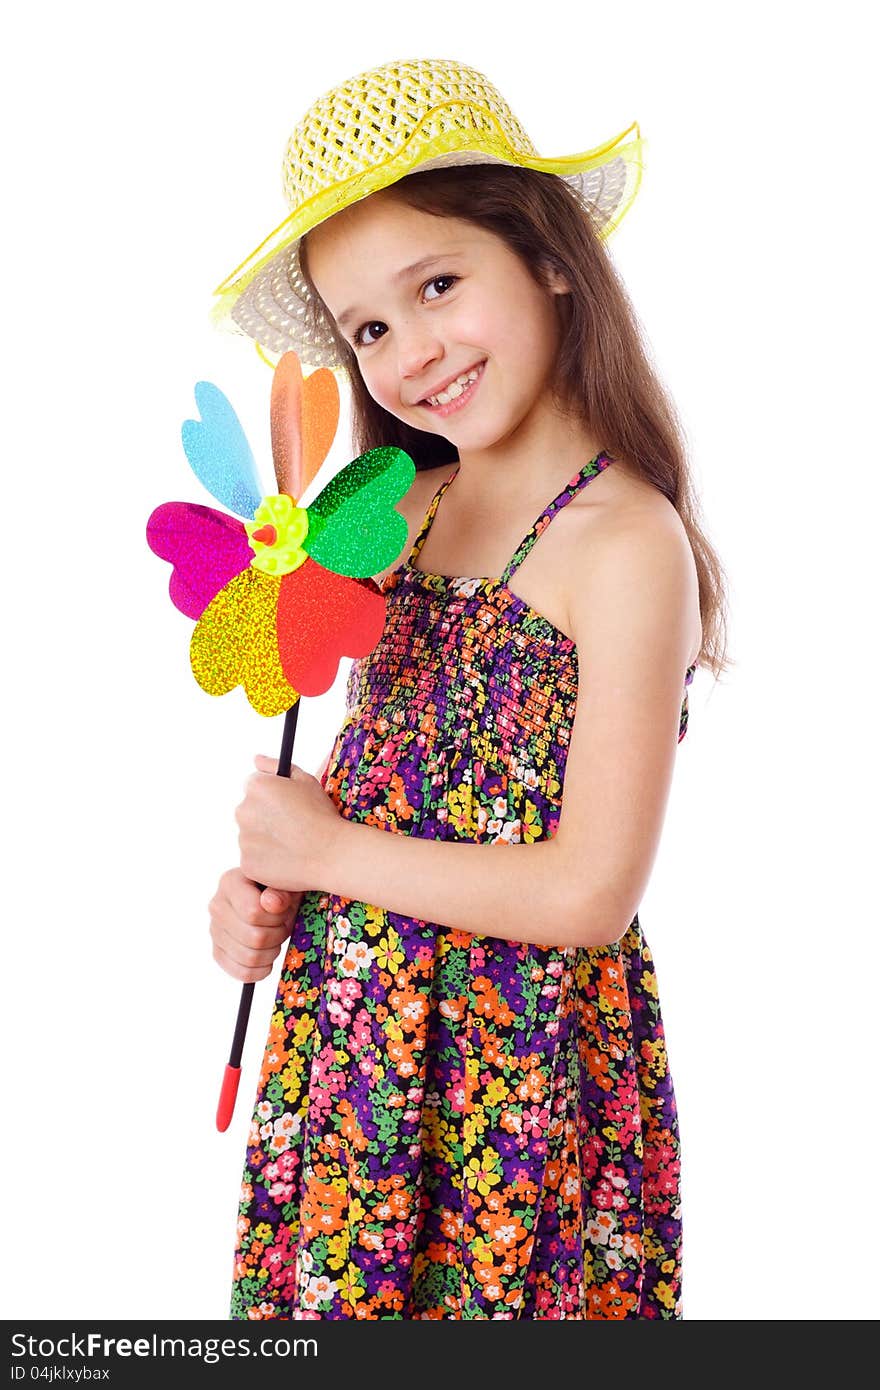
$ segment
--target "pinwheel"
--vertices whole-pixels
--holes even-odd
[[[195,384],[195,399],[202,418],[183,422],[182,441],[190,466],[214,498],[236,515],[194,502],[167,502],[154,509],[146,527],[150,550],[173,566],[168,590],[174,606],[196,622],[190,641],[190,664],[197,682],[208,693],[221,696],[241,684],[252,707],[266,717],[286,712],[277,774],[289,777],[300,695],[321,695],[335,682],[341,657],[362,657],[374,649],[384,627],[385,599],[372,577],[396,560],[407,538],[407,522],[394,506],[410,487],[416,470],[406,452],[390,445],[372,449],[341,468],[305,508],[296,504],[327,456],[339,419],[339,398],[334,373],[323,367],[304,380],[296,353],[287,352],[274,370],[271,404],[271,434],[277,493],[262,495],[249,442],[230,402],[219,388],[206,381]],[[225,1131],[232,1117],[254,984],[245,984],[217,1112],[217,1128]]]

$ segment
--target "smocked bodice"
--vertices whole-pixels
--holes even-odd
[[[560,795],[578,695],[578,656],[576,643],[510,589],[509,580],[558,510],[612,461],[604,452],[585,466],[539,518],[518,547],[500,580],[443,576],[419,571],[414,563],[428,533],[441,498],[456,474],[447,479],[435,494],[409,555],[382,583],[388,609],[384,632],[372,654],[352,664],[347,687],[347,719],[365,726],[383,718],[393,727],[419,730],[441,745],[455,746],[556,798]],[[696,666],[687,668],[678,739],[684,739],[688,719],[688,691]]]

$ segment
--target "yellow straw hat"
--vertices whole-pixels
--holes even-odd
[[[633,202],[641,180],[643,141],[636,122],[611,141],[585,153],[542,159],[502,96],[483,74],[458,62],[436,59],[392,62],[358,75],[330,90],[310,107],[289,138],[283,164],[283,183],[290,214],[217,288],[211,318],[216,325],[250,336],[262,350],[279,355],[292,348],[305,366],[342,366],[325,317],[304,281],[298,255],[300,240],[308,231],[342,209],[418,170],[471,163],[500,163],[559,175],[577,188],[602,237],[610,237]]]

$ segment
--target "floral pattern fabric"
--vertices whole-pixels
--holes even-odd
[[[597,1319],[681,1317],[680,1149],[677,1116],[652,957],[636,915],[620,942],[592,949],[527,944],[471,934],[316,890],[304,895],[282,968],[247,1146],[234,1259],[232,1319]],[[408,559],[385,579],[387,623],[377,648],[350,668],[345,715],[323,781],[344,817],[397,834],[502,846],[533,843],[556,833],[579,684],[575,643],[511,591],[509,579],[557,512],[613,460],[603,452],[582,469],[535,523],[499,580],[445,577],[419,571],[414,564],[451,476],[436,492]],[[691,667],[687,671],[678,740],[685,736]]]

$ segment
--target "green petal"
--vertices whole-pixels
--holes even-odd
[[[367,452],[341,469],[308,507],[309,532],[303,547],[316,562],[338,574],[356,578],[370,577],[390,566],[404,547],[408,533],[407,522],[394,507],[409,489],[415,476],[415,464],[406,452],[393,446],[381,446]]]

